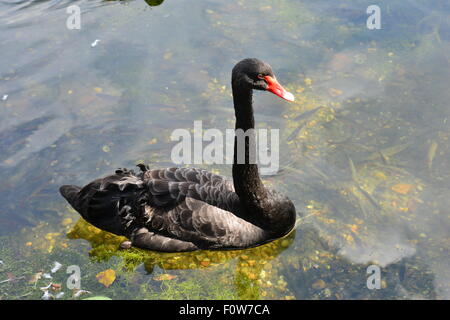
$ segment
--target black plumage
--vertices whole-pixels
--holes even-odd
[[[260,179],[257,165],[249,162],[249,150],[255,147],[248,138],[245,142],[245,163],[238,163],[235,140],[235,157],[233,167],[233,181],[204,170],[193,168],[150,169],[142,164],[138,165],[140,172],[136,174],[133,170],[119,169],[112,175],[95,180],[82,188],[70,185],[61,186],[60,192],[74,208],[89,222],[99,228],[129,238],[134,246],[152,250],[171,252],[188,251],[200,249],[236,249],[256,246],[286,235],[295,225],[295,207],[288,198],[272,190],[266,189]],[[252,101],[252,89],[272,91],[264,79],[265,75],[274,80],[270,66],[256,59],[245,59],[234,67],[232,77],[233,94],[236,119],[236,128],[245,130],[254,128]]]

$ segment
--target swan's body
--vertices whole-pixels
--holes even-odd
[[[134,246],[152,250],[171,252],[188,251],[200,249],[238,249],[256,246],[283,236],[291,231],[295,223],[295,207],[288,198],[274,191],[266,189],[259,177],[257,165],[249,163],[249,149],[255,147],[248,138],[245,143],[245,163],[237,164],[236,141],[233,169],[233,181],[207,171],[193,168],[173,168],[151,170],[140,164],[141,172],[137,174],[122,168],[114,174],[94,181],[82,188],[68,185],[60,187],[60,192],[68,201],[87,221],[104,230],[129,238]],[[254,128],[252,101],[252,89],[267,90],[291,101],[294,97],[282,88],[276,81],[269,65],[255,59],[246,59],[234,66],[232,78],[233,94],[236,118],[236,129],[248,130]]]

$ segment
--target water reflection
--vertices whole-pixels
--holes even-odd
[[[146,3],[150,6],[157,6],[161,5],[164,1],[165,0],[145,0]]]
[[[123,264],[127,270],[134,271],[142,262],[147,273],[152,274],[155,267],[165,270],[187,270],[215,268],[225,265],[227,269],[234,266],[234,279],[235,289],[240,299],[256,299],[260,298],[259,282],[264,266],[291,246],[294,241],[296,232],[295,230],[283,238],[258,247],[242,250],[217,251],[201,250],[192,252],[176,253],[164,253],[133,248],[120,251],[119,246],[126,238],[117,236],[101,230],[84,221],[81,217],[66,236],[70,239],[85,239],[91,244],[90,256],[98,261],[106,261],[115,256],[121,256],[124,260]]]
[[[152,7],[161,5],[164,1],[165,0],[144,0],[148,5]],[[122,0],[103,0],[106,1],[124,1]]]

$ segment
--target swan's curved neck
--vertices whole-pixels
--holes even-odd
[[[254,121],[252,101],[252,89],[244,89],[233,87],[233,97],[236,120],[236,132],[234,144],[233,179],[235,190],[241,202],[244,206],[246,213],[252,217],[261,217],[264,213],[264,209],[267,204],[267,192],[260,178],[257,164],[256,163],[256,142],[254,128],[255,126]],[[239,128],[244,135],[245,139],[238,135]],[[244,148],[238,144],[244,143]],[[245,153],[243,155],[238,153]]]

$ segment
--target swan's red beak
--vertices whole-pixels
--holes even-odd
[[[285,90],[278,82],[274,77],[268,76],[264,76],[264,79],[268,82],[268,86],[266,90],[269,91],[282,98],[289,101],[294,101],[295,99],[293,94]]]

